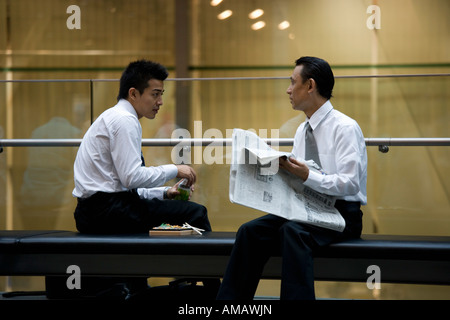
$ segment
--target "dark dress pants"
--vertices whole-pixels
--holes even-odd
[[[236,239],[217,298],[221,300],[249,300],[253,299],[265,264],[272,255],[282,255],[281,287],[280,299],[298,300],[307,299],[315,299],[313,261],[313,253],[315,248],[346,239],[360,237],[362,226],[362,214],[359,202],[350,202],[337,200],[336,206],[346,221],[346,227],[343,232],[339,232],[323,228],[291,221],[274,215],[266,215],[246,223],[241,226],[237,232]]]
[[[125,192],[111,193],[98,192],[86,199],[79,199],[74,214],[77,230],[82,233],[99,234],[144,233],[148,233],[150,229],[163,223],[175,225],[181,225],[186,222],[195,227],[211,232],[211,226],[207,214],[207,209],[203,206],[192,201],[162,200],[155,199],[149,200],[140,198],[135,190]],[[110,299],[110,298],[126,298],[140,294],[146,294],[147,287],[147,277],[82,277],[83,287],[85,291],[78,294]],[[53,295],[60,298],[72,293],[67,290],[65,282],[67,277],[47,277],[46,281],[47,289]],[[204,282],[204,286],[218,287],[219,279],[212,279],[209,284]],[[121,296],[124,292],[126,296]]]
[[[149,231],[153,227],[158,226],[162,223],[166,223],[176,225],[181,225],[186,222],[193,226],[207,231],[211,231],[211,226],[207,214],[207,210],[204,206],[190,201],[149,199],[141,199],[135,190],[132,191],[113,193],[98,192],[86,199],[78,199],[78,203],[74,214],[77,229],[82,233],[144,233]]]

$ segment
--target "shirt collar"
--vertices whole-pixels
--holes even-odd
[[[312,118],[307,118],[307,122],[309,122],[312,129],[313,130],[317,129],[316,128],[321,122],[328,114],[333,108],[332,104],[331,104],[330,100],[328,100],[310,117]]]
[[[120,99],[116,105],[123,109],[127,111],[132,114],[138,118],[137,112],[136,111],[133,106],[128,100],[124,99]]]

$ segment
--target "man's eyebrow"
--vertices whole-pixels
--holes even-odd
[[[151,91],[164,92],[166,91],[163,89],[158,89],[156,88]]]

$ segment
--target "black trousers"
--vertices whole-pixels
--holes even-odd
[[[86,199],[79,199],[74,214],[77,230],[82,233],[101,234],[136,233],[147,233],[150,229],[163,223],[167,223],[175,225],[181,225],[186,222],[195,227],[211,232],[211,227],[205,206],[193,202],[177,200],[141,199],[134,189],[126,192],[110,193],[98,192]],[[126,298],[140,294],[145,297],[147,288],[147,277],[93,277],[89,276],[82,278],[84,292],[76,292],[82,296],[91,296],[103,298]],[[68,291],[66,287],[66,277],[47,277],[46,281],[47,289],[54,297],[64,297],[73,293]],[[209,285],[217,289],[220,279],[214,279],[209,282],[203,282],[205,286]],[[126,296],[121,296],[125,291]],[[127,288],[124,292],[121,288]]]
[[[362,229],[362,213],[359,202],[350,202],[338,200],[335,206],[342,215],[346,221],[346,226],[343,232],[336,231],[292,221],[273,215],[266,215],[241,225],[236,235],[236,239],[217,298],[221,300],[249,300],[253,299],[265,264],[272,255],[282,255],[282,267],[280,299],[298,300],[305,299],[315,299],[313,261],[313,253],[316,248],[347,239],[360,237]]]
[[[154,199],[150,200],[140,198],[136,191],[132,191],[113,193],[98,192],[86,199],[79,199],[74,214],[77,230],[83,233],[136,233],[147,232],[153,227],[158,226],[162,223],[166,223],[176,225],[181,225],[186,222],[195,227],[203,229],[206,231],[211,231],[211,226],[207,214],[207,210],[204,206],[191,201],[165,200]]]

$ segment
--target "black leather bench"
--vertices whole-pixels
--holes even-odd
[[[235,239],[235,232],[212,232],[201,235],[177,236],[151,236],[147,234],[105,235],[88,235],[70,231],[51,230],[47,231],[18,230],[16,231],[0,231],[0,275],[43,276],[69,276],[67,268],[72,265],[79,266],[82,276],[183,277],[222,277]],[[450,284],[450,236],[363,235],[361,239],[353,240],[331,245],[317,252],[315,259],[315,276],[316,280],[366,282],[371,273],[366,270],[371,265],[379,266],[381,273],[381,283]],[[280,278],[281,257],[274,257],[269,260],[262,277],[272,279]]]

